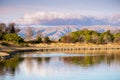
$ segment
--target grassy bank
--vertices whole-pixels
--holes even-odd
[[[102,44],[98,45],[89,43],[90,44],[78,43],[53,43],[49,44],[33,44],[35,45],[31,44],[30,45],[30,46],[39,48],[48,49],[71,49],[76,50],[78,49],[83,50],[81,49],[90,50],[98,50],[111,49],[120,49],[120,45],[118,44],[108,44],[100,45]]]
[[[0,46],[0,56],[6,56],[12,53],[23,52],[39,51],[58,51],[67,52],[65,51],[70,52],[75,52],[79,51],[77,52],[81,51],[83,52],[87,51],[91,52],[89,51],[99,51],[97,52],[102,51],[107,51],[105,50],[110,51],[117,51],[115,50],[120,51],[120,45],[118,44],[110,44],[102,45],[88,44],[74,43],[55,43],[47,44],[41,43],[43,44],[29,44],[29,47],[11,46],[13,47],[8,46],[10,47],[2,46]]]

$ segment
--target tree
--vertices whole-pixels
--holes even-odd
[[[27,27],[26,32],[25,36],[26,34],[26,39],[29,40],[31,40],[33,35],[33,32],[32,27]]]
[[[14,42],[20,43],[24,41],[22,38],[15,33],[11,33],[9,34],[5,34],[4,36],[4,40]]]
[[[114,42],[116,43],[120,43],[120,33],[116,33],[114,36]]]
[[[42,35],[41,31],[37,31],[36,38],[41,37],[42,37]]]
[[[38,37],[37,37],[36,41],[37,43],[41,43],[42,42],[42,38],[40,36]]]
[[[109,43],[113,42],[113,36],[110,32],[110,30],[107,31],[101,34],[101,43]]]
[[[0,23],[0,33],[1,33],[5,32],[6,26],[6,24],[4,23]]]
[[[50,43],[51,41],[49,37],[45,37],[44,40],[45,43]]]
[[[8,33],[15,33],[15,23],[10,23],[8,27]]]
[[[93,30],[91,37],[91,42],[94,43],[98,44],[100,41],[99,37],[99,33],[98,33],[94,31]]]
[[[70,36],[65,35],[67,36],[62,37],[61,41],[67,43],[69,43],[73,42],[72,37]]]
[[[105,44],[103,43],[108,43],[113,42],[114,37],[112,36],[114,35],[109,32],[111,31],[107,31],[103,33],[99,33],[95,31],[91,30],[88,30],[84,29],[86,30],[82,30],[70,33],[68,35],[64,36],[60,39],[63,43],[63,41],[66,42],[79,42],[83,43],[81,42],[92,43],[97,44],[101,43]]]
[[[6,33],[17,33],[21,30],[17,27],[14,27],[17,25],[14,23],[9,23],[8,27],[6,27],[5,32]]]
[[[79,36],[77,41],[81,43],[84,42],[85,42],[85,36],[83,35],[81,35]]]
[[[4,23],[0,23],[0,40],[3,40],[3,35],[5,34],[6,24]]]

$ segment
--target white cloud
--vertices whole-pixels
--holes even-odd
[[[26,14],[22,17],[16,20],[13,21],[19,24],[39,24],[44,22],[45,21],[51,21],[57,19],[64,19],[62,20],[67,19],[81,19],[83,16],[76,14],[65,13],[51,12],[38,12],[29,14],[28,13]]]
[[[118,15],[114,15],[108,18],[109,20],[109,22],[116,23],[120,23],[120,14],[116,14]]]
[[[31,25],[32,24],[37,25],[41,24],[39,25],[77,25],[82,26],[101,25],[120,25],[120,15],[118,14],[119,15],[114,15],[105,17],[101,17],[89,16],[83,16],[79,14],[67,13],[51,12],[38,12],[34,13],[30,13],[32,14],[28,13],[26,14],[22,17],[16,20],[14,20],[15,23],[25,25],[23,24],[27,24]]]

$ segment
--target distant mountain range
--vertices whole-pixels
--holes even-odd
[[[107,30],[111,30],[112,33],[119,32],[120,30],[120,26],[116,26],[102,25],[89,26],[77,27],[79,26],[70,25],[67,25],[63,26],[58,26],[54,27],[56,26],[52,27],[32,27],[33,37],[34,39],[39,31],[42,35],[43,36],[49,36],[50,38],[50,39],[54,40],[58,40],[60,37],[65,35],[71,32],[73,32],[79,30],[85,29],[94,30],[99,32],[103,32]],[[18,33],[21,37],[25,38],[25,34],[27,30],[27,27],[22,27],[20,32]]]

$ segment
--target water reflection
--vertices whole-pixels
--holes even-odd
[[[86,66],[87,67],[96,65],[101,63],[105,63],[109,65],[114,61],[115,62],[119,63],[120,65],[120,55],[118,54],[114,55],[116,54],[112,54],[110,55],[101,55],[97,56],[99,55],[93,56],[86,56],[72,57],[71,58],[67,57],[63,58],[64,62],[78,65],[82,66]]]
[[[16,75],[16,69],[18,73],[19,72],[19,68],[18,68],[20,64],[24,59],[25,58],[19,58],[17,54],[15,57],[9,60],[8,60],[1,62],[0,63],[0,78],[1,78],[9,74],[9,75],[14,76],[15,73]],[[3,80],[4,80],[4,79],[3,78]]]
[[[41,79],[48,80],[67,80],[65,79],[72,80],[77,80],[82,79],[87,80],[91,79],[92,80],[97,80],[95,79],[100,75],[101,75],[104,76],[99,79],[97,79],[98,80],[102,79],[103,80],[109,79],[110,80],[120,80],[120,60],[120,54],[110,54],[92,55],[92,54],[81,56],[82,55],[77,56],[71,55],[73,56],[68,56],[72,54],[70,54],[67,56],[56,56],[52,57],[52,56],[41,57],[39,56],[43,54],[39,54],[33,53],[31,54],[26,54],[26,53],[22,55],[17,55],[13,58],[9,60],[3,61],[5,62],[0,62],[0,80],[20,80],[18,79],[25,80],[37,80]],[[107,77],[111,75],[116,78],[112,78],[114,79]],[[101,74],[100,71],[104,72],[104,75]],[[96,72],[100,73],[99,74],[99,75],[96,75]],[[86,74],[87,78],[85,76]],[[50,54],[45,54],[48,55]],[[58,53],[57,55],[59,55]],[[12,79],[11,77],[12,75]],[[33,56],[35,57],[32,57]]]

